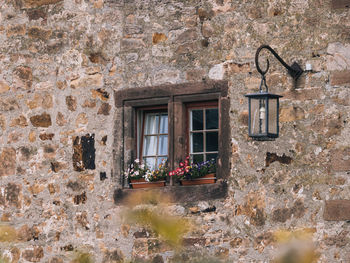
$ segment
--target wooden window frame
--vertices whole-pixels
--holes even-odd
[[[190,103],[186,103],[186,125],[187,123],[186,129],[187,135],[186,140],[187,152],[186,156],[190,156],[190,138],[191,134],[190,125],[190,111],[194,109],[203,109],[218,108],[219,110],[218,100],[212,100],[210,101],[206,101]],[[204,134],[211,131],[217,131],[219,134],[220,122],[220,118],[218,115],[218,129],[211,130],[207,130],[203,128],[202,132]],[[203,150],[206,148],[205,141],[203,137],[204,142],[203,146]],[[196,133],[198,131],[196,131],[192,133]],[[220,140],[220,137],[218,137],[218,140]],[[203,154],[207,152],[203,151]],[[219,152],[219,148],[218,151],[216,152]]]
[[[135,132],[135,136],[136,140],[135,147],[134,147],[137,154],[136,157],[140,159],[141,163],[143,160],[143,143],[144,139],[145,117],[147,113],[159,113],[164,112],[168,113],[168,109],[166,105],[161,105],[159,106],[141,107],[136,109],[137,113],[136,112],[137,116],[135,119],[135,128],[136,126]],[[138,116],[138,112],[140,112],[142,120],[142,124],[140,128],[141,133],[139,137],[137,132],[139,124]],[[168,134],[167,132],[168,138],[168,143],[169,141],[169,120],[168,123]],[[169,146],[168,148],[168,156],[169,154]],[[161,134],[156,134],[158,135],[157,138]],[[169,113],[168,115],[168,120],[169,118]],[[158,144],[159,137],[157,141]]]
[[[207,101],[217,101],[219,114],[219,137],[217,171],[218,182],[213,185],[201,186],[206,189],[204,193],[197,193],[205,199],[208,194],[214,198],[223,197],[223,192],[227,192],[227,186],[226,182],[231,170],[230,163],[231,151],[230,142],[231,138],[230,131],[230,101],[228,95],[228,85],[227,81],[206,81],[206,82],[169,85],[150,87],[124,89],[119,91],[115,91],[115,104],[116,108],[115,117],[115,123],[113,165],[113,177],[119,191],[124,192],[129,190],[127,183],[124,177],[124,172],[130,162],[136,158],[137,154],[137,138],[136,127],[137,110],[144,109],[153,109],[167,105],[168,111],[168,158],[171,170],[188,154],[187,136],[188,128],[187,117],[188,111],[186,105],[193,105]],[[190,189],[185,187],[170,186],[164,187],[163,191],[175,191],[170,189],[176,189],[174,195],[181,199],[186,197],[186,193]],[[190,191],[199,191],[200,186],[196,186]],[[180,193],[185,196],[182,198]],[[217,189],[221,189],[219,193]]]

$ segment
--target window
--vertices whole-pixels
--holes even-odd
[[[149,166],[154,167],[166,158],[170,169],[175,168],[188,154],[196,162],[217,158],[217,175],[218,181],[223,180],[229,175],[230,169],[229,159],[230,155],[230,133],[229,118],[230,104],[227,95],[228,86],[226,81],[207,81],[209,82],[172,85],[167,85],[156,87],[136,88],[117,91],[115,95],[116,101],[115,132],[114,173],[121,188],[128,186],[123,174],[129,163],[137,158],[145,161]],[[214,190],[209,193],[218,194]]]
[[[213,102],[191,104],[187,105],[189,118],[188,117],[189,127],[189,154],[193,162],[197,163],[217,158],[218,154],[218,137],[219,127],[218,110],[217,101],[211,101]]]
[[[152,169],[158,166],[163,161],[168,159],[168,115],[167,111],[144,111],[142,110],[140,115],[140,120],[138,120],[139,126],[139,130],[141,130],[141,136],[138,140],[139,157],[143,160],[145,164]]]

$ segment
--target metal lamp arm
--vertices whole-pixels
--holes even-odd
[[[267,66],[265,71],[262,71],[259,65],[258,58],[259,60],[259,53],[260,53],[262,49],[266,49],[270,51],[277,59],[288,71],[295,81],[298,79],[303,72],[303,71],[299,65],[295,62],[290,66],[276,53],[276,51],[269,46],[267,45],[262,45],[257,49],[255,57],[255,63],[258,71],[264,78],[264,76],[267,72],[269,68],[269,61],[267,58]]]

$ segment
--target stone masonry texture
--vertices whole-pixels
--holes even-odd
[[[89,251],[96,262],[121,262],[131,260],[158,262],[189,262],[195,253],[216,257],[224,262],[269,262],[279,253],[273,233],[282,229],[290,231],[304,229],[310,232],[321,262],[350,262],[349,213],[339,211],[338,204],[346,208],[350,197],[350,9],[345,7],[345,1],[327,0],[271,0],[265,1],[215,0],[0,0],[0,224],[13,227],[18,235],[17,242],[0,242],[0,254],[11,262],[72,262],[75,251]],[[122,120],[115,107],[115,91],[132,88],[205,81],[208,80],[228,81],[229,87],[231,142],[230,173],[227,177],[227,197],[197,202],[169,204],[168,210],[191,220],[200,227],[187,234],[184,240],[187,254],[177,259],[173,250],[147,230],[124,223],[120,219],[122,207],[112,198],[119,183],[114,170],[113,153],[120,150],[120,143],[114,139],[115,130],[121,128]],[[271,62],[266,82],[272,93],[284,95],[280,103],[280,137],[274,141],[264,142],[253,141],[248,137],[247,102],[244,94],[258,91],[260,79],[254,63],[255,50],[262,44],[271,45],[289,65],[296,60],[304,70],[307,62],[313,69],[302,74],[295,87],[287,71],[267,52],[261,53],[261,64],[267,56]],[[330,211],[338,211],[339,217]]]

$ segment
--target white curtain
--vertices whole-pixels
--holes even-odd
[[[149,113],[151,114],[146,114],[145,119],[144,134],[143,149],[143,153],[144,159],[148,167],[154,169],[156,165],[158,166],[162,161],[167,159],[168,151],[168,135],[158,135],[161,134],[168,134],[168,114],[153,113]],[[154,157],[146,157],[149,156],[158,156],[158,158]]]
[[[159,119],[159,115],[153,114],[147,114],[145,117],[145,132],[144,130],[145,135],[156,134],[158,133],[158,127]]]

